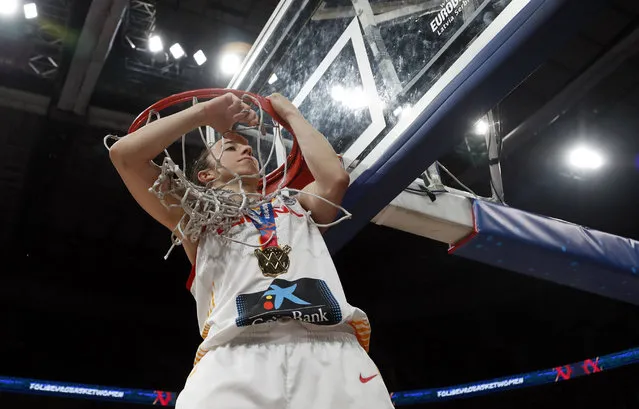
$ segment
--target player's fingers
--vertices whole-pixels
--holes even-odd
[[[259,124],[259,119],[257,114],[255,111],[251,111],[247,120],[250,126],[254,126]]]
[[[243,104],[240,99],[234,96],[233,97],[233,101],[229,106],[228,108],[228,112],[232,114],[236,114],[240,112],[244,109]]]
[[[237,113],[233,116],[233,119],[237,122],[239,122],[248,123],[251,116],[252,110],[248,109],[244,109]]]
[[[249,105],[238,99],[239,103],[239,106],[236,105],[233,107],[237,109],[237,111],[233,113],[246,112],[247,112],[251,111],[251,107]]]

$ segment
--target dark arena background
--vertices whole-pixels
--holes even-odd
[[[172,406],[191,369],[200,339],[192,296],[185,288],[191,265],[180,248],[164,261],[171,233],[151,219],[132,199],[110,161],[102,140],[107,133],[123,136],[137,115],[153,103],[175,93],[202,88],[233,88],[265,95],[278,91],[293,101],[341,155],[353,181],[343,202],[354,218],[329,230],[325,236],[350,303],[366,311],[372,324],[371,353],[397,405],[418,408],[639,408],[639,3],[635,0],[71,0],[0,0],[0,324],[0,408],[139,408],[143,405]],[[195,155],[202,144],[187,136],[187,157]]]

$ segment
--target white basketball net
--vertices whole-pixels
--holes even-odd
[[[284,144],[279,133],[279,124],[273,124],[273,142],[267,160],[263,160],[261,152],[261,140],[264,134],[264,113],[259,100],[247,94],[242,97],[243,101],[249,100],[258,108],[259,122],[257,126],[243,128],[256,130],[257,156],[259,163],[259,170],[257,174],[249,175],[240,175],[223,166],[221,160],[225,151],[224,146],[226,142],[222,134],[222,147],[220,155],[216,156],[212,148],[214,143],[208,143],[202,130],[198,128],[200,136],[214,162],[214,170],[221,174],[218,170],[223,169],[233,175],[232,179],[222,183],[220,177],[209,181],[205,187],[192,182],[186,175],[186,162],[185,135],[181,135],[183,170],[172,159],[167,150],[162,163],[159,167],[161,172],[158,178],[149,190],[157,196],[166,208],[181,207],[185,213],[171,234],[172,244],[164,259],[167,259],[174,247],[182,244],[182,238],[186,238],[192,242],[197,242],[204,231],[208,234],[214,234],[228,240],[248,246],[258,248],[267,243],[255,244],[239,241],[232,238],[232,226],[244,216],[251,219],[262,204],[268,203],[274,198],[284,192],[288,192],[311,195],[335,207],[343,212],[343,216],[334,222],[326,224],[315,223],[310,216],[309,220],[318,227],[330,227],[350,218],[351,214],[343,207],[312,193],[290,188],[283,186],[287,172],[287,160],[284,160],[284,169],[283,176],[276,189],[270,193],[266,194],[267,182],[266,167],[272,157],[276,143],[280,143],[285,152]],[[245,192],[243,180],[261,178],[263,191],[257,193]],[[150,111],[146,124],[160,117],[160,112]],[[107,135],[104,140],[105,148],[110,149],[107,143],[109,139],[121,139],[113,135]],[[239,191],[230,190],[230,185],[237,185]],[[198,103],[197,98],[193,98],[193,104]],[[177,200],[179,204],[169,203]],[[167,197],[175,200],[168,201]]]

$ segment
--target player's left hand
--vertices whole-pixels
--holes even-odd
[[[293,116],[301,115],[297,107],[285,97],[279,93],[275,93],[266,98],[270,101],[273,108],[278,115],[283,119],[288,122],[290,117]]]

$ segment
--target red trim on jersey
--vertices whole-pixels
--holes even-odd
[[[191,291],[191,289],[195,276],[195,264],[193,264],[189,276],[187,280],[186,287],[188,291]]]

